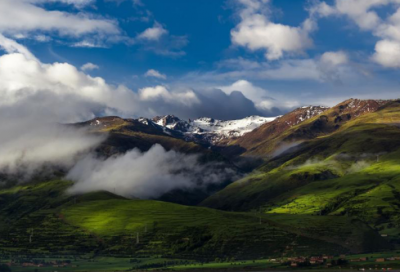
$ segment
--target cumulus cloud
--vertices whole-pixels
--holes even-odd
[[[113,192],[126,197],[156,198],[168,192],[178,189],[186,189],[205,188],[211,184],[217,184],[237,176],[235,171],[217,164],[200,164],[198,155],[186,155],[173,151],[167,151],[159,145],[155,145],[147,153],[142,153],[135,149],[126,153],[126,154],[105,159],[101,159],[90,156],[78,162],[70,172],[67,177],[72,180],[77,181],[70,191],[72,193],[83,193],[100,190],[105,190]]]
[[[154,87],[150,87],[144,88],[139,90],[139,95],[142,101],[160,101],[169,103],[174,104],[182,104],[186,106],[190,106],[200,103],[196,95],[192,90],[188,90],[180,92],[170,92],[166,87],[162,86],[158,86]]]
[[[309,32],[315,30],[315,23],[310,17],[305,21],[302,26],[296,27],[274,23],[268,17],[263,11],[267,8],[270,1],[262,0],[238,0],[242,7],[239,15],[241,20],[239,24],[231,32],[231,39],[233,44],[248,48],[253,51],[260,50],[266,50],[265,57],[269,60],[276,60],[282,58],[285,53],[293,54],[297,54],[302,52],[313,45],[312,39],[309,36]]]
[[[73,47],[82,48],[104,48],[108,47],[101,41],[95,40],[88,40],[86,39],[81,41],[73,43],[71,46]]]
[[[190,118],[207,116],[222,119],[241,118],[251,115],[261,114],[247,98],[234,92],[227,94],[217,90],[193,90],[189,88],[158,86],[143,88],[136,92],[122,86],[114,86],[109,84],[103,79],[99,77],[91,77],[68,63],[61,63],[45,64],[35,59],[30,59],[19,53],[14,53],[0,56],[0,106],[11,106],[22,101],[34,101],[41,104],[41,108],[48,109],[48,114],[55,115],[59,118],[56,122],[75,122],[90,119],[100,115],[118,115],[128,117],[137,117],[141,116],[152,117],[157,115],[174,114],[183,118]],[[231,108],[235,108],[234,113]]]
[[[339,52],[325,52],[321,57],[321,61],[323,64],[335,66],[346,64],[348,61],[348,57],[346,53],[342,51],[337,51]]]
[[[162,36],[167,34],[169,32],[165,29],[164,29],[162,25],[156,23],[153,27],[149,28],[146,29],[146,30],[139,34],[137,38],[151,41],[158,41]]]
[[[144,50],[153,52],[156,54],[169,57],[180,57],[186,54],[182,49],[188,44],[188,38],[185,36],[177,36],[171,35],[167,29],[156,21],[153,26],[144,30],[144,31],[138,34],[133,41],[134,43],[141,44]]]
[[[239,80],[228,86],[224,86],[218,87],[223,91],[228,94],[232,94],[232,92],[239,91],[247,98],[251,100],[254,104],[257,109],[261,112],[267,113],[268,112],[278,112],[279,109],[286,110],[291,109],[299,105],[297,101],[290,100],[282,101],[278,101],[270,96],[268,91],[262,88],[258,87],[254,85],[250,82],[246,80]]]
[[[265,90],[259,87],[255,86],[250,82],[246,80],[239,80],[228,86],[220,86],[219,88],[223,91],[228,94],[230,94],[235,91],[239,91],[246,97],[252,101],[253,101],[257,108],[261,109],[267,108],[269,109],[273,107],[273,102],[268,96],[268,92]]]
[[[127,196],[137,196],[147,198],[155,197],[175,189],[205,188],[210,184],[223,182],[237,173],[231,169],[224,167],[217,163],[209,164],[200,164],[196,155],[189,156],[171,151],[167,152],[161,146],[154,146],[147,154],[134,150],[115,157],[99,159],[89,154],[105,139],[84,129],[69,125],[62,124],[90,119],[96,116],[122,113],[130,116],[145,112],[149,113],[158,112],[159,108],[171,110],[178,106],[190,112],[192,107],[201,107],[201,103],[194,91],[171,91],[164,87],[145,88],[136,93],[122,86],[111,86],[101,78],[90,77],[73,66],[66,63],[45,64],[34,58],[28,58],[22,53],[11,53],[0,56],[0,140],[2,144],[0,148],[0,172],[2,179],[6,174],[20,181],[28,180],[37,175],[50,174],[55,170],[70,171],[68,177],[76,181],[73,192],[86,192],[96,190],[111,190],[116,187],[117,193]]]
[[[156,70],[152,69],[148,70],[145,74],[145,77],[153,77],[161,79],[167,79],[167,76],[164,74],[163,74]]]
[[[68,109],[73,101],[79,101],[79,107],[74,107],[71,115],[66,109],[63,113],[61,122],[72,122],[86,120],[98,115],[118,115],[128,117],[137,117],[141,116],[152,117],[157,115],[174,114],[183,118],[190,118],[207,116],[220,119],[241,118],[251,115],[261,114],[248,99],[233,92],[226,93],[216,90],[199,89],[195,90],[189,87],[169,86],[156,86],[143,88],[136,92],[124,86],[109,85],[102,77],[91,77],[83,72],[89,68],[96,68],[92,65],[85,65],[79,70],[75,67],[67,63],[43,63],[35,58],[28,49],[14,41],[6,38],[2,40],[0,35],[0,45],[7,49],[10,54],[0,56],[0,105],[10,105],[19,101],[26,100],[39,96],[57,98],[55,102],[48,102],[52,106],[58,103],[55,112],[61,112],[63,108]],[[58,97],[68,96],[71,103],[60,103]],[[82,106],[83,102],[87,106]],[[232,112],[232,108],[237,109]]]
[[[24,55],[17,53],[0,56],[0,105],[10,105],[37,95],[48,93],[60,96],[65,96],[67,95],[75,97],[81,101],[86,101],[88,106],[80,109],[76,109],[75,115],[80,117],[73,120],[80,119],[84,117],[89,118],[94,116],[95,112],[102,108],[104,113],[109,112],[115,112],[134,113],[135,96],[133,92],[125,87],[121,86],[115,87],[109,85],[101,78],[93,78],[79,71],[72,65],[65,63],[44,64],[36,60],[27,59]]]
[[[336,83],[341,83],[341,78],[344,74],[352,72],[344,66],[349,63],[349,59],[346,53],[342,51],[338,51],[336,52],[326,52],[320,57],[318,61],[317,66],[321,79],[324,80]]]
[[[400,55],[398,51],[400,46],[400,0],[336,0],[332,6],[329,5],[324,2],[318,2],[310,8],[311,12],[321,17],[334,16],[345,16],[355,23],[362,31],[369,31],[375,36],[381,39],[376,43],[375,52],[371,59],[384,67],[391,68],[399,68],[400,59]],[[380,16],[376,9],[387,6],[394,7],[396,11],[391,15],[386,17]]]
[[[80,72],[73,66],[66,64],[44,64],[27,54],[26,49],[16,47],[26,54],[16,53],[7,54],[0,57],[0,140],[2,144],[0,148],[0,174],[15,175],[20,180],[25,180],[52,167],[63,169],[68,169],[81,154],[88,152],[99,144],[104,138],[89,134],[87,131],[69,126],[61,125],[61,123],[74,122],[88,119],[105,112],[109,109],[120,108],[120,104],[115,100],[109,104],[104,100],[108,94],[110,100],[114,90],[99,79],[91,78]]]
[[[392,68],[400,68],[400,42],[393,41],[387,40],[381,40],[376,44],[375,48],[375,52],[371,59],[385,67]]]
[[[95,70],[99,69],[99,66],[92,63],[87,63],[81,66],[81,68],[82,71],[88,71]]]

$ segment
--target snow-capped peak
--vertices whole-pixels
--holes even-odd
[[[160,126],[182,133],[187,140],[201,142],[211,144],[216,144],[222,140],[240,137],[264,124],[272,121],[276,119],[276,117],[270,117],[252,116],[237,120],[229,120],[225,121],[207,117],[204,117],[192,120],[184,121],[173,115],[167,115],[160,117],[156,117],[152,120]]]

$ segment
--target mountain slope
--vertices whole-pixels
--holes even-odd
[[[381,107],[390,102],[389,100],[369,100],[349,99],[332,108],[318,107],[306,107],[300,108],[279,118],[272,122],[264,125],[250,133],[245,135],[234,142],[230,144],[245,149],[244,156],[251,156],[272,157],[278,155],[288,149],[295,146],[304,141],[332,133],[340,128],[349,121],[360,116],[377,111]]]
[[[167,150],[171,150],[171,149],[185,153],[198,153],[211,154],[212,152],[195,143],[187,142],[182,139],[181,135],[170,131],[165,132],[163,128],[151,122],[145,124],[143,119],[124,119],[114,116],[108,117],[100,117],[83,123],[75,124],[78,126],[88,127],[92,133],[97,133],[106,135],[107,137],[106,141],[97,149],[107,156],[119,153],[123,153],[134,148],[137,148],[142,151],[147,151],[155,144],[160,144]]]
[[[232,184],[203,202],[203,206],[229,210],[245,210],[260,209],[268,213],[307,214],[322,215],[345,215],[354,217],[366,222],[383,234],[390,234],[389,239],[395,241],[400,238],[400,189],[399,184],[400,166],[400,103],[396,101],[374,102],[362,102],[363,107],[351,106],[356,104],[347,101],[324,113],[328,120],[320,130],[310,129],[322,117],[316,117],[292,129],[290,134],[285,134],[283,138],[298,138],[301,132],[314,133],[310,139],[281,155],[271,159],[249,176]],[[335,116],[341,118],[350,114],[348,120],[337,122],[330,120]],[[343,110],[341,115],[337,115],[336,109]]]
[[[309,106],[305,107],[299,108],[289,113],[277,118],[271,122],[265,124],[245,135],[230,143],[231,146],[235,146],[245,150],[243,156],[265,156],[267,152],[266,151],[282,133],[294,126],[295,126],[313,117],[321,114],[330,108],[319,106]]]

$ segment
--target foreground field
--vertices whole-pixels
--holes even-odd
[[[334,255],[377,251],[391,248],[385,239],[361,222],[347,217],[329,216],[297,215],[225,212],[206,208],[185,206],[150,200],[130,200],[105,192],[92,193],[79,196],[72,196],[65,193],[71,185],[70,181],[55,181],[19,186],[0,191],[1,210],[0,215],[3,219],[0,223],[0,259],[44,257],[49,256],[83,255],[138,258],[161,258],[207,262],[213,261],[217,258],[222,261],[241,260],[252,260],[274,257],[325,254]]]
[[[24,267],[20,265],[15,264],[11,267],[13,272],[38,271],[72,271],[76,272],[91,271],[134,271],[138,270],[157,271],[165,270],[174,271],[235,271],[292,271],[298,269],[302,271],[318,271],[322,270],[335,271],[379,270],[395,270],[400,269],[400,263],[399,252],[384,252],[380,253],[341,256],[330,256],[324,259],[319,263],[312,261],[320,257],[312,257],[305,259],[304,263],[298,263],[298,268],[292,265],[297,262],[287,257],[272,259],[244,260],[232,260],[228,262],[219,260],[207,262],[199,262],[187,260],[178,260],[155,258],[137,258],[133,259],[125,258],[80,256],[82,257],[70,256],[57,258],[34,259],[30,260],[35,266]],[[8,262],[11,260],[2,260]]]

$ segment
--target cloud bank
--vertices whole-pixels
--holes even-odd
[[[66,178],[76,181],[75,185],[71,188],[69,192],[75,194],[84,193],[101,190],[106,190],[127,197],[137,197],[146,199],[159,197],[168,192],[178,189],[185,189],[206,188],[208,185],[220,183],[230,178],[236,177],[236,172],[229,168],[220,168],[218,164],[199,164],[197,155],[186,155],[173,151],[167,151],[159,145],[155,145],[147,153],[141,153],[137,148],[122,155],[108,158],[104,160],[89,156],[77,163],[68,174]]]
[[[167,152],[160,146],[154,146],[150,151],[143,153],[133,150],[115,157],[100,159],[95,157],[92,151],[106,139],[84,129],[64,124],[87,120],[100,115],[114,115],[133,116],[143,113],[156,114],[163,110],[168,111],[176,107],[193,114],[192,108],[203,109],[202,104],[206,101],[205,97],[191,90],[170,91],[166,86],[158,86],[140,89],[137,93],[123,86],[114,86],[106,83],[104,79],[90,76],[70,64],[64,63],[45,64],[36,59],[26,48],[16,43],[6,42],[1,47],[9,53],[0,56],[0,140],[2,144],[0,148],[0,176],[10,175],[19,181],[29,181],[33,176],[50,174],[55,170],[62,170],[69,173],[67,177],[77,182],[72,191],[76,193],[100,190],[109,190],[125,196],[135,196],[143,198],[154,198],[175,189],[184,189],[205,188],[211,184],[222,182],[235,176],[236,172],[217,163],[207,164],[199,164],[197,155],[186,155],[171,151]],[[245,100],[241,95],[238,104]],[[216,98],[208,98],[214,101],[222,101]]]

